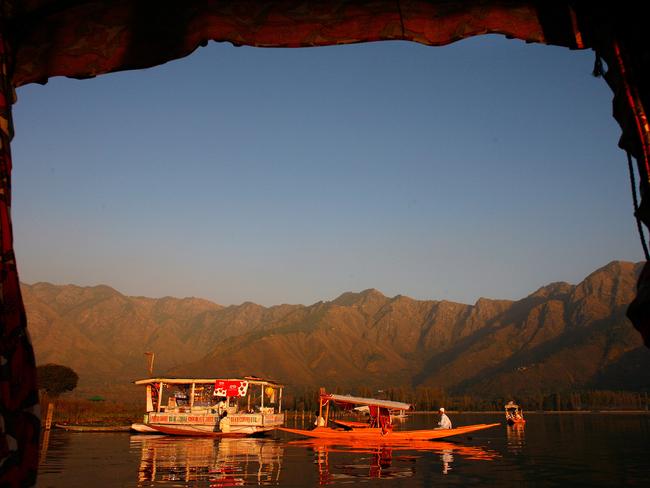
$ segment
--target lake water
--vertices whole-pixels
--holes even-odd
[[[302,486],[362,484],[369,487],[490,486],[650,486],[650,415],[626,413],[622,414],[529,414],[524,428],[501,426],[445,442],[421,442],[403,447],[382,447],[356,446],[300,440],[291,434],[275,433],[263,438],[225,439],[181,438],[120,433],[77,433],[55,430],[50,433],[41,463],[37,487],[157,487],[186,486],[215,487],[257,485]],[[478,423],[504,422],[501,414],[451,414],[451,418],[456,426]],[[433,414],[413,414],[399,428],[431,428],[438,419]]]

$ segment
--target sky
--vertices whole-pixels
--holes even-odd
[[[617,146],[621,130],[612,116],[612,94],[604,80],[592,76],[594,52],[530,44],[495,35],[470,38],[441,48],[406,42],[385,42],[301,49],[261,49],[214,42],[185,58],[150,69],[109,74],[85,81],[56,77],[45,84],[20,87],[14,117],[12,213],[20,281],[90,286],[104,283],[127,295],[200,297],[225,305],[250,301],[264,305],[329,301],[344,292],[376,288],[386,295],[473,303],[480,297],[517,300],[554,281],[576,283],[611,260],[641,261],[642,251],[633,216],[626,156]]]

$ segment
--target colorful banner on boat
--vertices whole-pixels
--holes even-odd
[[[247,381],[231,380],[216,380],[215,385],[214,392],[214,396],[237,397],[244,397],[247,393],[248,383]]]

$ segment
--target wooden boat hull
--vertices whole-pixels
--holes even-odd
[[[139,424],[133,430],[142,433],[160,434],[184,436],[209,437],[246,437],[258,435],[262,435],[267,432],[272,431],[275,427],[252,427],[248,426],[239,428],[236,427],[227,431],[214,430],[214,426],[198,425],[181,425]]]
[[[524,419],[508,419],[507,422],[510,425],[524,425],[526,422],[526,420]]]
[[[149,413],[144,423],[134,425],[134,430],[144,433],[163,433],[169,435],[215,437],[244,437],[264,434],[283,424],[284,420],[284,414],[235,414],[222,418],[218,415],[211,414],[207,415],[187,414]]]
[[[65,430],[69,431],[82,432],[127,432],[131,430],[131,426],[127,425],[121,426],[103,426],[85,425],[63,424],[55,424],[56,428]]]
[[[193,428],[189,426],[183,427],[178,427],[155,425],[149,425],[156,433],[160,433],[168,435],[204,437],[244,437],[252,434],[240,433],[235,433],[231,432],[227,433],[218,431],[209,431]]]
[[[439,429],[392,431],[388,431],[384,434],[380,429],[374,428],[361,428],[349,430],[339,430],[326,427],[318,427],[312,430],[307,430],[278,427],[277,430],[312,438],[327,439],[356,440],[361,440],[384,443],[408,441],[421,440],[431,440],[467,434],[501,425],[498,422],[493,424],[478,424],[449,429]]]

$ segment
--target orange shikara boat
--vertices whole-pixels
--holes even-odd
[[[411,410],[412,406],[406,403],[344,395],[330,394],[321,389],[318,427],[311,430],[296,429],[281,427],[276,429],[286,432],[311,438],[324,439],[389,443],[409,441],[423,441],[467,434],[497,426],[501,424],[477,424],[449,429],[399,430],[394,430],[391,420],[391,412]],[[328,421],[330,402],[347,409],[360,405],[369,406],[369,419],[368,423],[340,421],[332,422],[343,428],[331,428],[326,426]],[[325,407],[325,416],[323,419],[323,407]]]
[[[359,440],[387,443],[388,442],[417,441],[432,440],[467,434],[486,429],[500,425],[498,422],[493,424],[478,424],[449,429],[404,430],[405,431],[390,430],[384,431],[380,428],[364,428],[347,430],[328,428],[330,427],[317,427],[313,430],[291,429],[292,428],[279,427],[276,429],[286,432],[313,438],[328,439],[336,439]]]

